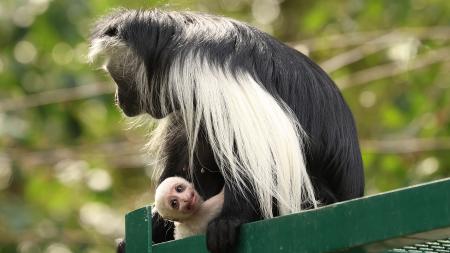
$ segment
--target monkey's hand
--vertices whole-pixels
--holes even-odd
[[[121,240],[117,246],[116,252],[119,253],[125,253],[125,240]]]
[[[159,243],[174,240],[174,223],[170,221],[166,220],[164,220],[157,212],[153,212],[155,213],[152,213],[152,239],[153,243]]]
[[[211,221],[208,225],[206,234],[207,248],[210,252],[215,253],[225,253],[230,252],[232,248],[236,245],[240,227],[245,221],[236,217],[217,217]]]

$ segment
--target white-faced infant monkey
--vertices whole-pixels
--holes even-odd
[[[219,215],[223,205],[224,199],[224,193],[223,188],[220,193],[204,201],[203,199],[194,188],[192,184],[183,178],[179,177],[169,177],[160,183],[155,192],[155,206],[159,214],[165,219],[173,221],[175,225],[174,236],[175,239],[180,239],[195,235],[206,233],[207,226],[210,221]]]

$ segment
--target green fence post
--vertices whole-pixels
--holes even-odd
[[[126,245],[126,253],[152,253],[152,232],[151,219],[152,217],[151,212],[151,208],[152,207],[148,206],[143,208],[138,209],[129,213],[125,217],[125,229],[126,239],[125,237]]]

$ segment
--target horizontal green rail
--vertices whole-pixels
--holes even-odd
[[[236,251],[244,253],[277,252],[315,253],[326,252],[386,252],[427,252],[420,250],[420,243],[427,242],[429,247],[434,246],[437,252],[449,252],[445,247],[447,240],[441,240],[439,245],[432,241],[450,237],[450,178],[421,185],[340,203],[304,212],[246,224],[242,226],[238,245]],[[186,253],[193,252],[198,253],[207,252],[204,235],[153,245],[151,243],[151,212],[150,207],[144,207],[126,215],[126,253]],[[401,246],[419,244],[417,247],[410,246],[401,250]]]

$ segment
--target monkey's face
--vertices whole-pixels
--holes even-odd
[[[116,106],[117,105],[121,108],[125,115],[130,117],[138,115],[143,112],[143,106],[138,89],[138,85],[136,78],[136,64],[131,63],[127,61],[127,58],[121,57],[119,53],[119,55],[113,55],[109,60],[106,65],[107,70],[117,85],[115,97]]]
[[[116,99],[116,103],[123,111],[128,116],[132,117],[143,113],[147,113],[156,118],[164,118],[168,113],[162,113],[160,107],[160,83],[153,78],[156,67],[148,65],[155,57],[148,52],[154,43],[150,38],[155,37],[142,22],[148,21],[148,17],[142,13],[135,11],[121,9],[102,19],[96,24],[92,33],[89,57],[92,61],[99,58],[103,59],[105,68],[117,85]]]
[[[166,201],[168,206],[176,212],[180,212],[179,220],[181,220],[183,217],[190,216],[198,210],[200,203],[199,195],[197,193],[192,187],[193,186],[184,183],[180,183],[174,185],[171,189]]]
[[[198,211],[203,201],[203,200],[193,187],[191,183],[179,177],[170,177],[163,181],[157,188],[155,196],[155,204],[160,215],[164,218],[181,222],[188,219]]]

